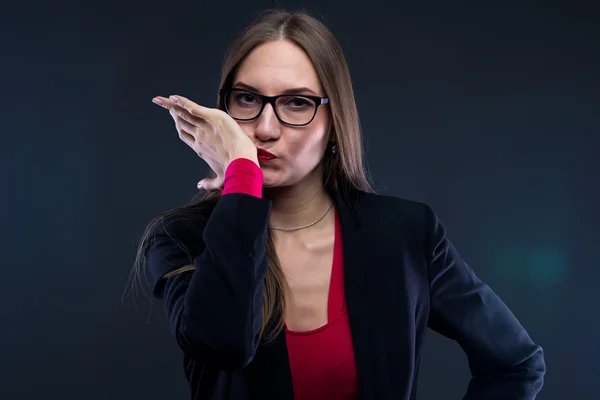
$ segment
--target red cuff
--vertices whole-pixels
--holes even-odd
[[[263,175],[262,171],[258,165],[249,159],[243,158],[237,158],[230,163],[225,172],[224,182],[224,186],[222,191],[222,195],[234,193],[242,193],[251,195],[260,198],[262,197]]]

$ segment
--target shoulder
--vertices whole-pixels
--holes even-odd
[[[359,192],[354,196],[350,204],[361,226],[381,238],[381,235],[392,237],[406,241],[410,245],[420,246],[429,240],[431,235],[441,227],[437,215],[429,204],[414,200],[401,197],[373,193]]]
[[[372,193],[361,192],[356,195],[354,207],[358,215],[378,219],[393,220],[399,222],[407,223],[411,226],[415,225],[421,225],[433,217],[434,213],[430,205],[423,202],[418,201],[401,197]]]
[[[420,202],[415,200],[394,196],[375,193],[369,193],[360,191],[355,196],[357,200],[356,204],[360,206],[373,206],[382,207],[387,211],[410,212],[421,211],[429,207],[426,203]]]

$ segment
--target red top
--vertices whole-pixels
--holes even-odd
[[[358,380],[345,297],[344,286],[343,251],[339,215],[335,210],[335,232],[333,261],[328,300],[328,324],[313,330],[301,332],[291,331],[285,328],[287,346],[295,400],[318,399],[339,400],[358,399]],[[233,193],[245,193],[261,198],[263,178],[262,171],[252,160],[241,158],[232,161],[226,170],[222,195]]]

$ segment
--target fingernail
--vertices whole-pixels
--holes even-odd
[[[157,98],[153,98],[152,101],[154,103],[161,106],[164,106],[164,102],[161,100]]]
[[[179,99],[176,96],[172,95],[169,97],[174,103],[178,104],[179,103]]]

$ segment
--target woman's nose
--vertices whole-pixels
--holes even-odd
[[[262,112],[259,116],[255,130],[255,134],[261,141],[265,141],[278,138],[280,134],[281,123],[279,121],[271,104],[266,104]]]

